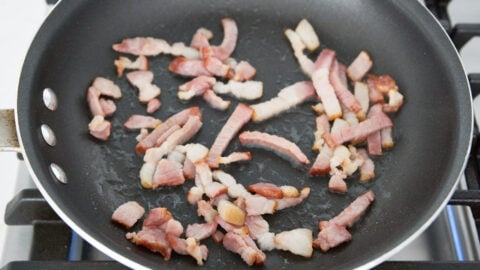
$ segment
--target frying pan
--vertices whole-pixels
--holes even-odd
[[[260,181],[312,187],[311,196],[302,204],[267,217],[273,232],[303,227],[312,228],[316,237],[318,221],[334,217],[357,196],[371,188],[377,196],[372,208],[352,227],[353,240],[324,254],[316,250],[312,258],[306,259],[280,251],[268,252],[265,268],[272,269],[299,267],[306,269],[373,267],[395,253],[418,235],[432,222],[448,200],[464,167],[472,132],[472,111],[469,87],[456,51],[443,30],[430,14],[416,1],[346,1],[285,1],[186,1],[138,1],[121,1],[63,1],[56,6],[35,37],[25,61],[20,80],[16,113],[17,132],[24,156],[32,176],[42,194],[63,220],[85,239],[107,255],[132,268],[158,268],[182,269],[197,268],[190,257],[174,255],[168,263],[160,256],[126,241],[124,230],[110,221],[111,214],[117,206],[129,200],[136,200],[147,208],[167,207],[184,225],[200,221],[193,206],[186,203],[186,192],[194,183],[189,182],[179,187],[161,188],[155,191],[141,189],[137,175],[143,159],[134,152],[136,133],[125,130],[121,124],[133,113],[145,114],[145,107],[138,103],[135,90],[122,78],[115,77],[113,61],[119,55],[111,50],[111,45],[127,37],[150,36],[188,43],[197,28],[206,26],[216,34],[212,43],[217,44],[222,40],[221,18],[228,17],[235,19],[239,27],[239,41],[233,56],[240,60],[247,60],[258,69],[256,79],[264,82],[264,100],[271,98],[283,87],[306,78],[299,69],[283,32],[286,27],[292,28],[303,18],[307,18],[315,28],[323,46],[335,49],[341,62],[350,63],[361,50],[368,50],[375,62],[372,72],[378,74],[390,74],[397,82],[406,102],[400,112],[393,116],[395,148],[376,159],[376,179],[362,185],[355,176],[348,180],[349,192],[345,196],[328,192],[326,177],[309,177],[306,168],[294,169],[289,163],[266,151],[252,150],[253,162],[223,167],[244,185]],[[199,105],[203,113],[204,125],[199,134],[191,140],[210,146],[235,106],[225,113],[212,110],[199,99],[184,105],[175,98],[176,87],[187,80],[170,74],[167,69],[170,56],[151,57],[151,69],[155,75],[154,83],[162,88],[162,107],[154,116],[163,119],[184,108]],[[85,100],[87,88],[96,76],[111,78],[123,89],[124,97],[116,102],[119,109],[112,118],[113,129],[109,142],[99,142],[88,135],[87,125],[91,118]],[[250,123],[242,129],[270,132],[294,140],[313,161],[316,155],[310,150],[314,128],[314,116],[310,109],[310,102],[261,124]],[[209,240],[204,240],[210,251],[206,266],[213,269],[236,268],[245,266],[238,255],[229,252]],[[58,98],[58,108],[52,112],[42,102],[44,88],[51,88]],[[56,136],[56,146],[50,146],[42,139],[40,126],[47,124]],[[65,172],[67,183],[58,182],[49,166],[55,163]],[[235,138],[225,153],[242,148]]]

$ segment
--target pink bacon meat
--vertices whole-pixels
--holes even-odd
[[[368,54],[364,51],[362,51],[355,59],[350,65],[347,69],[347,74],[352,81],[360,81],[370,69],[372,67],[373,63]]]
[[[225,234],[223,240],[223,244],[226,249],[235,253],[239,254],[244,261],[250,266],[255,265],[253,264],[259,265],[263,265],[267,256],[258,248],[253,240],[247,235],[239,235],[233,232],[229,232]]]
[[[158,163],[155,172],[153,176],[153,190],[161,186],[173,186],[182,185],[185,181],[181,164],[177,162],[166,159],[161,159]]]
[[[202,58],[207,58],[205,57],[211,56],[215,57],[222,61],[227,60],[233,52],[235,48],[238,36],[238,29],[236,23],[233,19],[229,18],[225,18],[221,20],[223,28],[224,34],[224,38],[222,42],[219,46],[204,47],[201,51],[202,55]]]
[[[232,80],[239,81],[245,81],[250,80],[254,77],[256,73],[256,69],[249,63],[245,61],[240,61],[234,68]]]
[[[129,118],[124,124],[125,127],[132,130],[144,128],[154,128],[161,124],[161,120],[157,119],[153,117],[142,115],[138,115],[134,114],[129,117]]]
[[[101,107],[106,117],[107,116],[111,116],[116,110],[116,106],[113,100],[110,99],[100,98],[99,101]]]
[[[146,111],[147,113],[152,114],[156,111],[161,107],[161,103],[160,100],[155,98],[149,101],[148,100]]]
[[[240,134],[239,137],[241,144],[245,146],[261,148],[269,150],[281,156],[281,157],[291,161],[295,164],[309,164],[310,162],[304,153],[300,149],[297,145],[290,141],[282,137],[256,131],[251,132],[247,131]]]
[[[203,98],[212,108],[224,111],[225,110],[230,106],[231,102],[227,100],[224,100],[216,94],[213,90],[209,89],[207,89],[203,94]]]
[[[168,68],[170,71],[176,74],[186,77],[195,77],[203,75],[206,76],[211,76],[211,74],[205,67],[202,60],[194,59],[189,59],[182,57],[176,57],[170,64]]]
[[[341,72],[338,61],[335,59],[332,63],[330,72],[329,77],[331,83],[334,89],[336,95],[341,102],[343,104],[351,111],[357,114],[361,112],[362,108],[360,104],[351,91],[348,90],[347,85],[342,80],[339,73]],[[364,114],[363,116],[362,118],[364,118]]]
[[[129,201],[119,206],[114,212],[112,216],[112,220],[122,225],[126,228],[129,229],[144,215],[145,211],[145,210],[141,205],[134,201]]]
[[[118,52],[136,55],[151,56],[155,56],[163,53],[164,54],[170,53],[171,48],[169,44],[165,40],[148,37],[138,37],[134,38],[123,39],[121,43],[115,44],[111,47]]]
[[[214,220],[213,222],[205,223],[201,224],[197,223],[188,225],[186,231],[186,237],[192,237],[198,240],[202,240],[207,238],[213,235],[217,229],[217,224]]]
[[[212,168],[218,168],[219,166],[218,159],[222,154],[227,147],[229,143],[232,139],[245,124],[249,121],[251,117],[253,112],[251,108],[246,105],[239,103],[217,136],[208,154],[207,159],[208,165]]]
[[[134,61],[131,61],[129,58],[121,56],[116,60],[114,61],[114,65],[115,65],[117,69],[117,73],[118,77],[122,76],[125,69],[133,69],[144,70],[148,70],[149,65],[148,64],[148,60],[145,56],[141,55]]]
[[[105,120],[103,116],[99,115],[96,115],[91,121],[88,125],[90,133],[92,136],[100,140],[106,141],[109,138],[111,130],[111,122]]]
[[[129,72],[126,76],[129,82],[133,85],[138,88],[139,92],[139,102],[147,103],[161,94],[161,89],[157,85],[152,84],[154,76],[153,71],[146,71],[140,70],[142,71],[137,71]]]
[[[208,47],[209,45],[209,40],[213,37],[213,33],[209,30],[205,28],[199,28],[194,35],[190,44],[190,47],[198,49],[200,49],[203,47]]]

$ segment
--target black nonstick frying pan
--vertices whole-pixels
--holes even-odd
[[[306,78],[299,69],[283,32],[285,28],[292,28],[303,18],[307,18],[315,28],[323,47],[335,49],[340,60],[349,64],[361,50],[368,50],[374,61],[373,73],[388,74],[395,78],[406,101],[401,111],[394,116],[395,148],[375,160],[377,178],[363,185],[354,177],[348,180],[349,192],[345,195],[332,194],[327,190],[327,177],[309,177],[306,168],[294,169],[289,163],[266,151],[254,150],[252,162],[224,167],[245,185],[261,181],[312,187],[311,196],[302,204],[267,217],[273,232],[303,227],[312,228],[316,237],[318,221],[328,219],[337,214],[357,196],[370,188],[376,193],[376,201],[364,217],[351,230],[354,240],[324,254],[316,250],[310,260],[280,251],[268,252],[265,268],[272,269],[299,267],[303,269],[370,268],[388,258],[422,232],[436,217],[448,200],[464,167],[469,148],[472,130],[471,98],[466,78],[456,51],[445,33],[431,15],[416,1],[337,0],[333,1],[253,1],[193,1],[127,0],[123,1],[63,1],[57,5],[38,32],[27,55],[21,76],[16,114],[17,130],[26,162],[38,187],[50,204],[66,223],[93,245],[116,260],[132,268],[178,269],[197,268],[191,257],[174,255],[167,263],[162,257],[125,240],[125,230],[111,222],[110,217],[116,207],[129,200],[135,200],[148,208],[167,207],[184,225],[200,221],[196,214],[196,208],[186,202],[186,192],[194,183],[188,182],[182,187],[162,188],[156,191],[141,189],[138,178],[142,157],[134,153],[136,133],[125,130],[121,124],[133,113],[145,114],[145,107],[137,102],[136,91],[125,79],[116,77],[112,61],[120,55],[111,49],[111,45],[126,37],[153,36],[172,42],[182,41],[188,44],[197,27],[210,28],[216,34],[212,43],[218,44],[223,37],[220,20],[226,16],[235,19],[239,27],[239,41],[232,57],[249,61],[257,70],[256,79],[264,82],[264,100],[271,98],[283,87]],[[162,119],[189,106],[201,106],[205,126],[193,140],[209,146],[235,106],[225,113],[212,110],[201,99],[185,104],[176,99],[176,87],[187,80],[168,73],[169,56],[151,57],[150,66],[155,75],[154,83],[162,88],[162,107],[154,116]],[[96,76],[111,78],[122,88],[124,97],[117,102],[118,110],[112,119],[112,136],[108,142],[99,142],[88,135],[87,126],[90,116],[86,100],[86,90]],[[308,103],[262,124],[249,123],[243,130],[260,130],[283,136],[296,142],[313,162],[315,154],[310,150],[314,128],[314,115]],[[228,252],[210,240],[206,240],[210,253],[205,267],[218,269],[247,267],[238,255]],[[43,104],[43,90],[50,87],[58,98],[58,107],[53,112]],[[54,146],[47,145],[40,133],[43,124],[50,126],[57,140]],[[51,168],[53,162],[65,172],[67,184],[57,181]],[[236,138],[225,152],[242,149]]]

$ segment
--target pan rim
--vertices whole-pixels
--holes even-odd
[[[85,240],[93,245],[103,253],[120,263],[135,269],[151,269],[129,258],[114,250],[92,236],[75,223],[62,209],[49,194],[34,171],[24,147],[24,139],[21,135],[20,129],[19,112],[18,107],[15,111],[16,127],[20,145],[25,158],[25,162],[28,170],[37,187],[52,208],[68,226],[81,236]],[[437,208],[425,223],[421,226],[412,234],[395,247],[377,256],[365,264],[357,266],[356,269],[370,269],[383,262],[409,244],[428,228],[431,224],[438,216],[445,207],[453,193],[463,173],[467,163],[467,159],[471,150],[471,142],[473,135],[473,115],[472,98],[470,85],[466,83],[468,91],[468,103],[469,110],[468,115],[470,119],[468,142],[460,171],[455,181],[444,200],[439,204]],[[441,25],[428,10],[426,7],[415,1],[411,1],[417,3],[412,5],[416,5],[423,10],[422,15],[427,17],[435,23],[440,28],[448,42],[460,65],[465,82],[468,82],[468,78],[466,74],[464,66],[459,54],[450,38]],[[58,6],[63,1],[59,1],[51,11],[52,14]],[[460,143],[462,147],[464,147],[463,143]],[[36,32],[38,33],[43,27]],[[405,4],[412,4],[408,2]],[[454,72],[461,72],[459,70]]]

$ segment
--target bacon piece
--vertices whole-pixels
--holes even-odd
[[[215,83],[213,89],[216,93],[221,94],[229,94],[239,99],[246,100],[254,100],[260,98],[263,94],[263,82],[257,81],[250,81],[238,82],[233,80],[229,80],[227,84],[220,82]]]
[[[207,222],[211,222],[215,221],[215,217],[219,215],[218,214],[217,210],[214,209],[210,203],[204,200],[199,200],[197,203],[197,212],[198,216],[203,216],[204,218]]]
[[[105,116],[102,106],[100,103],[100,91],[94,87],[90,86],[87,91],[87,101],[91,112],[93,116],[97,116],[97,115],[101,116]]]
[[[324,114],[325,112],[323,104],[320,102],[316,104],[311,107],[314,112],[318,115]]]
[[[372,160],[369,158],[367,153],[365,149],[358,149],[358,153],[363,157],[364,161],[362,165],[360,167],[360,180],[362,181],[366,181],[375,177],[375,175],[374,170],[375,166]]]
[[[235,184],[228,187],[228,195],[233,198],[244,197],[242,198],[247,198],[253,195],[247,191],[245,187],[241,184]]]
[[[312,74],[314,69],[314,65],[313,61],[306,56],[303,52],[304,48],[305,50],[305,45],[298,34],[298,33],[290,29],[286,29],[284,33],[291,45],[294,52],[294,54],[303,72],[310,77],[311,77]]]
[[[401,95],[398,91],[394,90],[390,90],[388,93],[388,104],[384,104],[383,107],[383,111],[388,112],[397,112],[399,109],[403,104],[403,95]]]
[[[311,82],[302,81],[293,84],[284,88],[280,90],[276,97],[264,102],[252,105],[250,106],[254,111],[252,119],[255,122],[260,122],[270,118],[290,109],[291,108],[300,104],[306,101],[315,97],[315,89]]]
[[[361,51],[360,53],[350,65],[347,69],[347,74],[352,81],[360,81],[370,69],[372,67],[373,63],[368,53],[364,51]]]
[[[213,56],[223,61],[230,57],[233,52],[235,48],[238,36],[238,29],[236,24],[234,20],[230,18],[225,18],[221,20],[223,28],[224,34],[224,38],[220,46],[214,46],[203,48],[208,49],[206,53],[202,51],[202,59],[209,56]]]
[[[294,254],[309,258],[313,255],[312,241],[313,241],[312,231],[309,229],[301,228],[282,232],[275,235],[274,241],[275,245],[275,248],[283,250],[288,251]]]
[[[323,135],[326,142],[330,147],[334,147],[345,142],[358,140],[367,136],[374,132],[393,125],[392,121],[385,115],[379,114],[381,115],[376,115],[371,118],[361,122],[357,125],[346,128],[334,133]]]
[[[183,173],[185,178],[188,179],[194,179],[195,177],[195,166],[194,164],[190,159],[186,158],[184,163],[183,166]]]
[[[154,129],[150,134],[150,135],[145,138],[137,144],[136,149],[137,153],[142,154],[149,148],[154,147],[159,137],[163,134],[173,126],[177,125],[181,126],[185,124],[188,120],[190,116],[197,116],[201,118],[201,113],[198,107],[191,107],[180,112],[174,115],[169,118],[163,123]]]
[[[392,135],[392,129],[391,127],[389,128],[385,128],[381,130],[381,141],[382,147],[388,149],[393,147],[394,145],[394,143]]]
[[[161,104],[160,100],[155,98],[156,99],[150,99],[152,100],[148,101],[146,111],[147,113],[152,114],[158,110],[161,106]]]
[[[312,242],[314,248],[318,248],[325,252],[332,248],[337,246],[343,243],[351,240],[351,235],[345,227],[334,224],[328,225],[323,229],[319,233],[316,239]]]
[[[203,97],[203,98],[212,108],[224,111],[225,110],[230,106],[231,102],[229,101],[224,100],[220,97],[216,95],[214,91],[210,89],[208,89],[204,92]]]
[[[215,221],[201,224],[197,223],[191,224],[188,225],[186,231],[186,237],[188,238],[192,237],[199,241],[207,238],[213,235],[215,232],[217,228],[217,223]]]
[[[113,115],[113,114],[116,110],[116,106],[113,100],[102,98],[100,98],[99,101],[103,111],[105,115],[105,116],[109,116]]]
[[[312,175],[324,175],[330,172],[330,159],[333,155],[333,153],[332,149],[327,146],[324,146],[320,151],[316,159],[309,172]]]
[[[134,201],[129,201],[119,206],[114,212],[112,216],[112,220],[122,225],[126,228],[129,229],[144,215],[145,211],[145,210],[141,205]]]
[[[301,190],[299,197],[285,197],[281,199],[275,199],[276,203],[277,203],[276,208],[276,210],[280,210],[298,205],[302,202],[308,197],[310,192],[310,188],[306,187]]]
[[[123,39],[121,43],[115,44],[111,47],[118,52],[136,55],[155,56],[163,53],[164,54],[170,53],[171,49],[170,45],[164,40],[150,37],[138,37],[134,38]]]
[[[227,232],[232,232],[238,234],[248,234],[248,228],[245,226],[241,226],[235,225],[226,221],[219,215],[218,215],[214,217],[214,221]]]
[[[331,177],[328,184],[329,190],[332,191],[344,193],[347,192],[347,187],[346,183],[343,178],[340,174],[334,173]]]
[[[210,46],[209,41],[213,36],[213,33],[209,30],[205,28],[199,28],[195,33],[190,44],[190,47],[198,49],[201,49],[202,47],[206,47]]]
[[[312,74],[312,80],[318,96],[319,96],[324,107],[329,120],[333,120],[342,116],[342,111],[334,89],[329,80],[330,74],[330,68],[335,58],[336,52],[328,49],[323,49],[319,55],[316,61],[314,66],[314,70]]]
[[[129,118],[124,124],[125,127],[132,130],[144,128],[154,128],[161,124],[163,122],[162,121],[153,117],[142,115],[133,114]]]
[[[140,131],[140,132],[136,137],[137,142],[141,141],[143,139],[147,136],[148,136],[149,133],[147,129],[146,128],[142,128]]]
[[[370,155],[382,155],[382,145],[381,130],[379,131],[374,132],[367,137],[368,151]],[[372,106],[367,116],[367,118],[371,118],[375,116],[376,115],[383,114],[382,110],[382,106],[379,104],[375,104],[377,105]]]
[[[354,95],[355,97],[358,101],[361,107],[362,115],[365,115],[369,108],[369,90],[368,86],[364,83],[360,82],[355,82],[354,89]],[[362,120],[364,119],[359,119]]]
[[[237,81],[245,81],[250,80],[254,77],[256,73],[256,69],[249,63],[245,61],[241,61],[234,67],[232,80]]]
[[[184,84],[179,87],[178,96],[179,99],[184,100],[189,100],[194,97],[197,96],[202,95],[215,84],[216,80],[215,78],[207,76],[199,76]]]
[[[239,254],[244,261],[250,266],[255,265],[253,264],[259,265],[263,265],[267,256],[258,248],[253,240],[247,235],[239,235],[232,232],[228,232],[223,239],[223,244],[226,249],[235,253]]]
[[[184,178],[181,164],[167,159],[161,159],[158,163],[155,172],[153,176],[153,190],[161,186],[174,186],[181,185],[185,182],[185,178]]]
[[[203,64],[206,69],[212,74],[216,76],[225,78],[227,77],[231,77],[232,72],[229,65],[224,64],[221,60],[217,59],[219,58],[211,57],[210,56],[203,59]]]
[[[171,54],[175,56],[180,56],[184,57],[188,59],[198,59],[200,58],[200,54],[198,50],[194,48],[186,46],[185,45],[183,42],[178,42],[171,45]]]
[[[247,216],[255,215],[272,214],[275,212],[277,205],[276,201],[268,199],[262,196],[257,195],[253,195],[246,198],[245,199],[245,209],[247,213]]]
[[[337,60],[333,60],[330,68],[330,72],[329,77],[331,85],[332,85],[336,95],[341,103],[345,105],[349,110],[357,114],[361,113],[362,109],[361,105],[352,93],[348,90],[347,85],[343,83],[340,77],[339,72],[340,74],[339,64]],[[360,118],[364,118],[364,116]]]
[[[370,102],[374,104],[377,103],[384,103],[384,97],[382,93],[377,89],[375,81],[377,77],[375,75],[369,74],[368,73],[367,79],[367,83],[369,91],[369,96]]]
[[[174,219],[171,219],[167,221],[165,227],[164,225],[164,229],[167,234],[171,234],[176,236],[178,237],[182,234],[184,230],[182,224],[178,221]]]
[[[238,132],[250,119],[252,115],[252,109],[246,105],[239,103],[217,136],[211,148],[207,158],[208,165],[212,168],[218,168],[219,166],[218,159],[222,154],[232,139]]]
[[[165,262],[166,261],[170,260],[172,248],[170,247],[169,243],[166,238],[166,234],[162,230],[150,229],[144,229],[137,233],[126,233],[126,238],[130,240],[137,245],[142,246],[154,252],[160,253],[164,258]]]
[[[168,69],[172,72],[179,75],[186,77],[195,77],[203,75],[207,76],[211,76],[211,73],[204,67],[203,62],[202,60],[194,59],[188,59],[184,57],[177,57],[170,63]]]
[[[169,136],[178,130],[179,130],[182,128],[178,125],[174,125],[164,132],[157,140],[155,146],[160,146],[167,140]]]
[[[181,255],[189,255],[193,257],[196,261],[198,265],[203,265],[203,261],[207,260],[208,254],[208,248],[204,245],[200,245],[195,239],[191,238],[183,239],[171,234],[166,233],[166,237],[169,244],[175,252]]]
[[[125,69],[133,69],[144,70],[148,70],[149,64],[148,65],[148,60],[144,55],[140,55],[135,61],[131,61],[129,58],[121,56],[118,59],[114,61],[114,65],[116,66],[118,78],[122,76]]]
[[[383,94],[387,94],[391,91],[398,91],[398,86],[397,86],[395,81],[391,76],[387,75],[383,75],[377,76],[369,73],[368,78],[369,81],[376,90]]]
[[[270,183],[261,182],[254,184],[248,186],[248,191],[254,193],[270,199],[279,199],[283,198],[283,193],[282,189],[274,184]]]
[[[269,225],[267,221],[260,215],[251,215],[246,217],[245,223],[248,228],[248,230],[250,237],[254,240],[258,239],[262,234],[270,232],[269,231]]]
[[[209,149],[203,145],[201,144],[196,143],[193,143],[185,145],[186,156],[191,162],[195,164],[202,161],[207,157]]]
[[[237,184],[236,180],[229,174],[221,170],[216,170],[214,171],[213,171],[212,175],[215,180],[220,182],[229,188],[232,186]]]
[[[152,71],[134,71],[126,74],[128,81],[133,85],[138,88],[139,92],[139,102],[147,103],[161,94],[161,89],[157,86],[152,83],[154,75]]]
[[[159,207],[158,208],[154,208],[149,211],[144,221],[143,226],[144,229],[164,229],[164,228],[168,221],[173,219],[173,216],[167,208],[163,208]]]
[[[101,140],[105,141],[109,138],[111,130],[111,124],[109,121],[105,120],[103,116],[99,115],[95,116],[94,117],[88,125],[90,134],[94,137]]]
[[[227,193],[227,187],[224,185],[220,183],[216,182],[212,182],[206,185],[205,185],[204,189],[205,193],[209,198],[213,199],[223,194]]]
[[[203,188],[197,187],[198,186],[194,186],[192,187],[191,187],[187,194],[187,199],[188,203],[193,204],[191,205],[198,203],[202,198],[204,193]],[[193,180],[193,177],[192,178]]]
[[[291,161],[296,165],[301,164],[309,164],[310,162],[304,153],[300,149],[297,145],[290,141],[282,137],[256,131],[251,132],[249,131],[245,131],[239,135],[239,139],[241,144],[245,146],[252,147],[261,148],[266,149],[272,151],[277,154],[281,157]]]
[[[320,45],[320,42],[312,26],[306,19],[302,19],[297,26],[295,30],[299,37],[308,49],[308,50],[313,51],[317,49]]]
[[[222,242],[224,237],[224,233],[220,231],[217,230],[212,236],[213,241],[218,244]]]
[[[325,142],[324,143],[323,135],[330,132],[330,124],[326,115],[327,114],[323,114],[317,117],[316,118],[316,130],[314,133],[314,139],[315,137],[314,143],[311,149],[317,151],[321,150]]]
[[[209,166],[207,165],[205,161],[202,161],[195,164],[196,175],[195,173],[195,182],[196,186],[200,188],[205,192],[205,187],[211,183],[213,182],[212,177],[212,173]]]
[[[234,152],[232,153],[226,157],[219,157],[218,159],[218,163],[221,164],[228,164],[237,162],[242,161],[248,161],[252,159],[251,153],[249,152]]]
[[[122,97],[122,94],[120,88],[112,81],[108,79],[102,77],[98,77],[93,81],[92,86],[100,91],[101,95],[103,95],[111,97],[115,99],[118,99]]]

